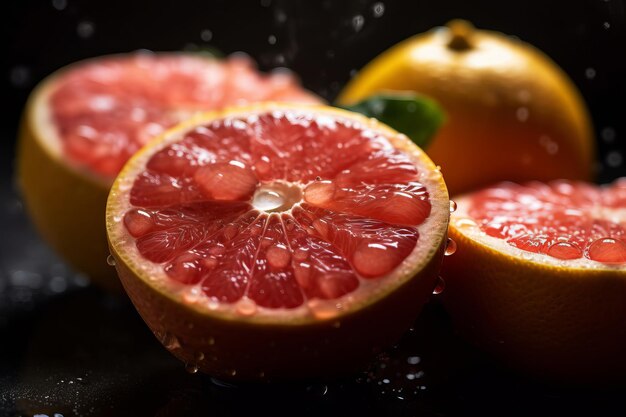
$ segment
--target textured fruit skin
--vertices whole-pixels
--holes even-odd
[[[570,79],[549,57],[530,45],[495,32],[476,30],[470,27],[466,29],[471,49],[457,50],[448,46],[452,36],[452,29],[440,28],[409,38],[384,52],[372,61],[349,82],[338,98],[339,104],[349,104],[381,91],[413,91],[432,97],[442,105],[447,115],[447,120],[438,132],[427,150],[433,161],[441,166],[451,196],[502,180],[521,182],[528,180],[575,179],[588,180],[592,179],[595,141],[589,115],[581,96]]]
[[[107,265],[106,259],[109,254],[106,240],[105,217],[106,201],[110,185],[81,173],[63,163],[46,148],[37,137],[37,133],[33,131],[36,121],[34,105],[32,98],[28,104],[20,126],[17,160],[17,174],[19,187],[28,212],[37,229],[54,250],[79,271],[85,273],[94,282],[103,288],[116,292],[121,292],[122,288],[113,268]]]
[[[436,285],[447,241],[446,231],[449,219],[449,198],[442,176],[437,173],[430,196],[433,204],[432,216],[441,221],[435,224],[429,236],[421,235],[422,244],[429,244],[430,250],[421,263],[402,276],[402,281],[394,283],[360,305],[329,319],[302,318],[290,319],[287,315],[268,321],[259,320],[254,316],[229,319],[199,308],[162,289],[141,271],[139,264],[132,268],[133,261],[128,254],[118,250],[122,245],[111,240],[119,207],[116,196],[119,185],[125,176],[132,172],[136,163],[152,149],[150,145],[140,150],[127,164],[113,186],[107,204],[107,226],[110,251],[116,262],[116,268],[123,286],[142,318],[168,350],[185,363],[197,365],[200,371],[220,378],[242,380],[286,380],[345,375],[365,368],[375,354],[397,342],[416,319]],[[180,124],[153,141],[152,146],[179,132],[185,132],[200,121],[205,124],[216,118],[258,110],[299,108],[352,117],[389,134],[391,143],[398,149],[422,156],[423,169],[436,173],[436,167],[413,143],[385,125],[351,112],[319,105],[298,106],[273,103],[265,103],[243,108],[234,108],[206,114]],[[175,335],[178,343],[170,343]]]
[[[363,369],[375,354],[397,342],[419,314],[425,302],[435,287],[445,245],[445,236],[436,253],[415,277],[377,303],[337,318],[304,324],[260,324],[241,320],[236,322],[198,312],[184,304],[165,297],[144,281],[135,277],[112,247],[112,253],[116,260],[117,271],[127,293],[143,319],[158,338],[163,339],[163,334],[175,335],[181,347],[165,347],[181,361],[198,365],[200,371],[220,378],[242,380],[270,380],[301,379],[345,375]]]
[[[442,267],[442,276],[447,284],[442,299],[456,329],[477,347],[491,354],[512,368],[527,375],[559,382],[592,383],[626,380],[626,269],[617,267],[613,269],[573,269],[536,263],[504,254],[470,239],[451,224],[448,235],[458,243],[456,253],[446,259]]]

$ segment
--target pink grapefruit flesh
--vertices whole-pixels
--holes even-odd
[[[206,299],[231,304],[245,299],[244,308],[293,309],[313,300],[337,299],[356,290],[365,281],[376,280],[391,273],[421,244],[418,228],[432,212],[428,189],[419,181],[420,173],[410,156],[392,147],[386,138],[350,121],[294,111],[274,111],[243,117],[229,117],[196,127],[184,133],[179,140],[167,144],[147,159],[144,170],[137,174],[129,193],[130,208],[123,215],[123,223],[141,257],[160,266],[170,281],[200,288]]]
[[[257,71],[250,60],[239,56],[221,60],[185,54],[160,54],[138,53],[103,58],[83,63],[67,71],[58,79],[49,99],[52,123],[56,127],[64,155],[74,164],[111,181],[131,155],[151,139],[195,112],[267,100],[292,102],[319,103],[319,99],[302,89],[291,75],[284,73],[262,74]]]
[[[584,258],[594,261],[609,264],[626,264],[626,221],[621,213],[626,205],[626,178],[604,187],[598,187],[579,182],[559,181],[548,183],[533,182],[522,185],[503,183],[471,195],[468,202],[468,214],[487,235],[504,240],[510,245],[529,252],[544,254],[562,260],[572,260]]]

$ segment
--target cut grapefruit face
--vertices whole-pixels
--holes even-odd
[[[300,87],[293,76],[284,71],[264,74],[257,71],[250,59],[237,55],[223,60],[182,53],[154,53],[142,52],[94,58],[62,69],[42,82],[30,97],[22,126],[18,161],[19,177],[27,207],[40,232],[64,258],[96,281],[110,287],[118,283],[105,261],[108,252],[103,222],[106,199],[113,180],[129,157],[143,145],[166,129],[198,112],[266,100],[307,103],[320,103],[320,99]]]
[[[182,335],[179,326],[154,319],[153,302],[147,307],[145,299],[159,299],[166,306],[158,315],[193,316],[194,329],[207,322],[242,322],[273,330],[280,327],[321,328],[362,323],[364,310],[375,315],[385,299],[406,298],[407,305],[390,308],[370,323],[389,317],[406,330],[435,285],[449,214],[449,202],[441,174],[423,152],[405,137],[373,120],[332,108],[266,105],[219,114],[202,115],[170,131],[139,153],[126,166],[112,188],[107,207],[107,231],[120,278],[142,315],[156,334],[174,334],[192,344],[198,344],[199,334]],[[246,338],[244,334],[233,332],[224,339]],[[407,310],[409,314],[393,315],[393,310]],[[204,369],[211,373],[216,369],[206,364]],[[403,330],[393,330],[396,338]],[[202,347],[214,351],[214,345]]]
[[[626,180],[620,179],[611,184],[603,186],[565,180],[546,183],[532,182],[524,184],[502,183],[456,199],[459,208],[451,219],[450,235],[458,244],[457,253],[446,260],[442,274],[446,282],[443,299],[457,327],[480,347],[494,354],[516,369],[537,376],[580,381],[586,378],[622,378],[626,377],[626,293]]]
[[[49,93],[42,96],[48,105],[41,105],[41,118],[56,135],[57,143],[53,144],[70,164],[111,182],[124,164],[140,147],[168,128],[198,112],[263,101],[285,101],[319,103],[318,98],[300,88],[293,77],[284,72],[264,75],[255,70],[252,60],[241,55],[222,60],[186,54],[157,54],[144,53],[106,57],[80,63],[62,73],[52,85]]]

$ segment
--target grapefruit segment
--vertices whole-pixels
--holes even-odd
[[[515,369],[530,375],[570,382],[606,381],[626,378],[626,326],[624,320],[626,316],[626,206],[624,202],[625,183],[623,179],[605,186],[563,180],[546,183],[533,182],[524,184],[502,183],[456,199],[459,208],[452,217],[449,235],[459,244],[456,253],[446,259],[442,271],[446,284],[443,299],[457,329],[471,341]]]
[[[234,328],[225,345],[248,337],[235,329],[245,323],[264,328],[269,338],[300,325],[313,352],[303,355],[302,348],[289,354],[306,362],[336,363],[330,347],[322,346],[329,337],[341,344],[352,343],[346,336],[325,334],[324,320],[346,320],[356,326],[366,326],[367,317],[396,297],[404,302],[379,317],[396,337],[402,334],[435,285],[437,264],[443,253],[449,204],[440,173],[421,151],[403,136],[378,123],[348,112],[322,107],[298,107],[273,104],[198,117],[165,134],[132,159],[116,181],[107,206],[107,227],[112,254],[119,260],[118,272],[129,294],[152,329],[158,334],[187,332],[176,327],[166,328],[155,316],[154,303],[145,303],[142,297],[168,299],[163,313],[183,316],[196,325],[226,321]],[[237,357],[237,375],[248,378],[262,371],[251,360]],[[286,361],[273,370],[263,369],[263,374],[281,376],[292,373]],[[251,342],[259,350],[275,356],[275,343]],[[218,157],[217,144],[232,139],[237,146]],[[222,374],[220,363],[198,364],[205,372]],[[176,150],[192,142],[199,149],[184,153],[183,165]],[[355,336],[362,341],[390,336],[386,330],[379,334]],[[364,344],[358,358],[370,356],[371,341]],[[197,345],[199,335],[187,335],[189,344]],[[302,376],[317,374],[321,370],[307,369]],[[185,359],[189,352],[184,349],[174,354]],[[216,346],[202,346],[214,352]]]
[[[119,286],[119,282],[105,261],[108,253],[102,220],[107,195],[113,180],[129,157],[143,145],[166,129],[198,112],[259,101],[282,100],[305,103],[317,103],[322,101],[299,86],[294,77],[285,72],[266,74],[258,72],[251,61],[239,55],[220,60],[190,54],[162,53],[134,53],[95,58],[64,68],[44,81],[31,96],[25,113],[18,156],[18,174],[27,208],[38,228],[55,249],[74,266],[102,285],[111,288]],[[138,205],[148,207],[202,201],[211,191],[212,184],[220,181],[218,173],[212,176],[204,170],[197,174],[206,178],[198,184],[193,181],[193,174],[202,166],[217,161],[226,164],[236,161],[246,164],[251,160],[248,126],[235,120],[211,130],[201,125],[185,139],[154,156],[150,162],[150,171],[140,178],[147,186],[135,195]],[[227,189],[226,193],[245,193],[251,185],[243,174],[239,189]],[[220,196],[228,200],[231,194]],[[262,170],[262,160],[257,167]]]

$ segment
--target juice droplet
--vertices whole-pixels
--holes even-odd
[[[290,263],[291,259],[291,255],[285,246],[281,244],[276,245],[272,246],[267,249],[266,257],[270,266],[271,267],[279,269],[286,268]]]
[[[449,256],[454,254],[456,252],[457,248],[456,242],[452,239],[450,238],[448,238],[445,251],[445,256]]]
[[[332,200],[336,189],[335,185],[330,181],[317,181],[310,184],[304,191],[304,197],[307,202],[311,204],[316,205],[322,206]]]
[[[327,301],[317,299],[313,299],[308,301],[307,305],[309,309],[313,316],[319,319],[327,319],[335,317],[339,314],[339,310],[334,303]]]
[[[197,373],[198,371],[198,365],[194,363],[188,363],[185,365],[185,369],[188,373],[193,374]]]
[[[256,313],[257,307],[256,303],[251,299],[247,297],[244,297],[236,303],[236,311],[241,315],[246,316],[250,316]]]
[[[434,296],[435,295],[439,295],[440,294],[444,291],[445,287],[445,282],[443,278],[439,276],[435,287],[433,291]]]
[[[456,227],[464,229],[468,229],[477,227],[477,223],[471,219],[467,218],[463,218],[458,220],[455,222]]]
[[[214,310],[218,309],[220,304],[218,299],[215,297],[210,297],[207,302],[207,306],[209,310]]]
[[[181,348],[181,345],[177,337],[171,333],[165,332],[161,341],[164,346],[165,347],[169,350],[172,350]]]
[[[563,260],[576,259],[580,258],[582,255],[582,251],[575,245],[569,242],[557,242],[550,246],[547,251],[546,254],[552,257]]]
[[[457,204],[454,200],[450,200],[450,213],[454,213],[457,209]]]
[[[587,256],[592,260],[608,264],[619,264],[626,263],[626,244],[623,240],[607,237],[606,238],[602,238],[595,241],[587,248]]]
[[[106,261],[109,266],[115,266],[116,264],[115,258],[111,255],[108,255]]]

